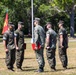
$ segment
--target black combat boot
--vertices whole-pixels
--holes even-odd
[[[51,67],[51,72],[57,71],[56,70],[56,68],[55,67]]]
[[[44,71],[43,67],[39,67],[39,68],[38,72],[41,73],[39,72],[44,72]]]

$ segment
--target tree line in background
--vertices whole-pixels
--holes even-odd
[[[40,22],[43,27],[46,23],[46,22],[50,21],[52,23],[53,27],[56,31],[57,33],[58,31],[58,26],[57,24],[59,20],[63,20],[64,21],[64,25],[70,34],[71,37],[74,37],[74,33],[76,32],[76,9],[75,11],[76,7],[76,0],[34,0],[34,18],[37,17],[39,17],[41,20],[41,22]],[[26,35],[27,34],[31,33],[31,0],[0,0],[0,34],[1,34],[4,22],[5,14],[6,14],[6,10],[8,9],[9,19],[10,22],[11,20],[14,24],[16,29],[17,27],[17,22],[19,21],[23,21],[25,25],[24,31]]]

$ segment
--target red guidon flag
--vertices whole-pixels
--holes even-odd
[[[8,13],[7,11],[6,15],[3,28],[2,33],[3,35],[8,29]]]

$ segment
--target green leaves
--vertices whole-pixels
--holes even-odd
[[[41,11],[43,14],[45,12],[46,14],[49,10],[50,8],[51,7],[44,4],[42,4],[41,6],[40,4],[39,11]]]
[[[36,17],[40,17],[41,19],[41,24],[44,25],[47,21],[51,21],[55,23],[55,21],[58,22],[58,20],[61,18],[59,17],[65,16],[68,20],[69,16],[69,12],[70,14],[72,9],[76,3],[76,0],[34,0],[34,19]],[[9,21],[12,21],[15,25],[17,28],[17,22],[21,20],[22,21],[24,21],[25,25],[25,26],[27,29],[29,24],[31,28],[31,0],[0,0],[0,26],[1,24],[0,28],[1,30],[4,23],[5,14],[7,9],[8,9],[9,19]],[[28,32],[28,29],[27,30]]]

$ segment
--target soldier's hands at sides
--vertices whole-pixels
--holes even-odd
[[[6,49],[5,52],[8,52],[8,49]]]
[[[38,50],[38,48],[39,47],[35,46],[35,50]]]
[[[16,47],[16,50],[19,50],[19,47]]]
[[[51,48],[49,47],[48,45],[46,48],[47,50]]]
[[[35,50],[38,50],[42,48],[41,44],[39,47],[35,46]]]
[[[60,48],[64,48],[65,47],[61,45]]]
[[[39,48],[40,49],[44,47],[40,45]]]

